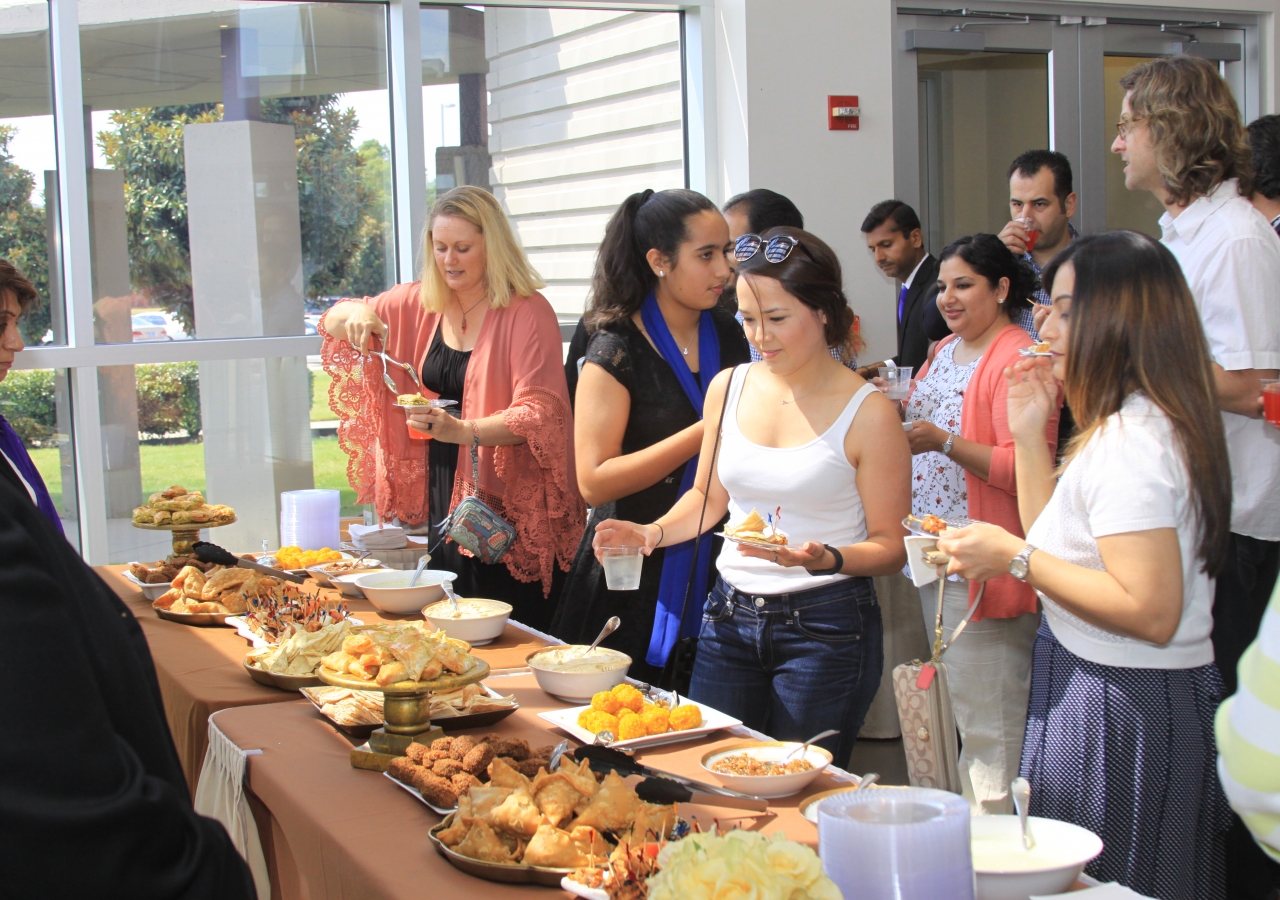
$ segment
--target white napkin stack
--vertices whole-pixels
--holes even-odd
[[[395,550],[404,548],[407,542],[404,530],[400,526],[388,525],[358,525],[354,524],[349,527],[349,532],[352,542],[358,549],[366,551],[376,551]]]

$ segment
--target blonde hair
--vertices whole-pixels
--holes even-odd
[[[529,296],[546,284],[529,262],[507,218],[495,197],[487,191],[475,186],[465,185],[452,189],[436,200],[430,212],[423,239],[423,270],[421,280],[421,301],[429,312],[438,313],[443,310],[452,293],[435,263],[432,231],[436,218],[442,216],[461,218],[471,223],[483,234],[486,258],[486,278],[491,309],[509,306],[511,295]]]
[[[1252,150],[1234,96],[1214,65],[1196,57],[1180,55],[1150,60],[1138,66],[1122,78],[1119,85],[1130,94],[1130,107],[1135,119],[1148,121],[1158,169],[1166,190],[1175,202],[1185,205],[1201,195],[1209,194],[1222,182],[1236,177],[1240,194],[1247,197],[1253,190]]]

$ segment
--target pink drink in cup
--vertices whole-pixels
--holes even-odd
[[[1025,217],[1015,220],[1024,226],[1027,235],[1025,241],[1026,249],[1028,253],[1033,252],[1036,244],[1040,235],[1040,231],[1037,223],[1029,217]]]
[[[1264,419],[1274,427],[1280,428],[1280,382],[1270,381],[1263,384]]]

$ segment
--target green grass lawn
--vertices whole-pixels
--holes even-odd
[[[313,371],[313,402],[310,417],[312,422],[334,421],[338,418],[331,410],[328,403],[328,391],[332,381],[332,377],[323,371]]]
[[[158,445],[145,444],[140,447],[142,475],[142,494],[140,500],[171,485],[179,484],[193,490],[205,490],[204,448],[202,443]],[[312,441],[314,475],[316,488],[340,489],[343,516],[360,515],[362,508],[355,503],[355,491],[350,488],[346,476],[347,456],[339,449],[336,437],[320,437]],[[61,467],[58,448],[41,448],[29,452],[53,498],[55,506],[60,506],[62,491]],[[218,498],[209,498],[211,502],[218,502]]]

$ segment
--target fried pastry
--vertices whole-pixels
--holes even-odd
[[[386,686],[403,681],[412,680],[403,663],[399,662],[392,663],[378,667],[375,682],[380,686]],[[359,664],[368,670],[370,666],[364,662],[367,658],[377,659],[375,654],[367,654],[361,659]]]
[[[536,833],[542,820],[542,814],[527,790],[519,789],[509,795],[486,816],[486,820],[492,824],[495,828],[521,837],[530,838]]]
[[[611,852],[613,847],[600,832],[590,826],[574,826],[569,832],[571,839],[586,856],[600,858],[607,857]]]
[[[448,751],[451,758],[460,762],[464,760],[466,756],[476,745],[475,740],[467,735],[461,735],[455,737]]]
[[[474,776],[478,776],[482,773],[487,772],[489,765],[495,757],[495,752],[492,746],[485,742],[474,747],[465,755],[461,761],[464,770]]]
[[[336,651],[320,659],[320,665],[331,670],[339,673],[343,673],[347,671],[347,666],[352,662],[358,662],[354,657],[343,651]],[[411,748],[418,745],[411,745]]]
[[[460,812],[453,816],[453,820],[448,827],[437,833],[436,837],[447,847],[456,847],[465,837],[475,819],[463,816]]]
[[[547,774],[544,769],[533,780],[531,791],[538,808],[554,825],[558,826],[567,821],[573,816],[575,809],[584,798],[562,774]]]
[[[515,789],[523,788],[528,789],[531,785],[530,779],[515,769],[499,756],[490,763],[488,770],[490,785]]]
[[[454,775],[465,771],[462,762],[454,759],[443,759],[436,762],[432,765],[431,771],[438,775],[447,779]]]
[[[640,801],[634,792],[626,784],[616,771],[611,771],[605,778],[587,806],[575,822],[579,825],[590,826],[604,831],[621,832],[632,824]]]
[[[180,589],[172,588],[152,603],[154,608],[169,610],[174,606],[175,602],[182,599],[182,594]]]
[[[460,854],[475,859],[502,864],[510,864],[514,861],[512,854],[498,837],[490,826],[482,820],[475,820],[464,838],[454,849]]]
[[[526,864],[556,868],[570,868],[583,865],[589,860],[578,845],[569,834],[547,822],[541,824],[525,849],[522,861]]]
[[[351,634],[344,638],[342,647],[342,651],[354,657],[358,658],[365,653],[371,652],[375,646],[373,639],[368,634]]]
[[[253,573],[247,569],[237,567],[222,569],[210,576],[206,581],[201,595],[202,599],[211,600],[215,598],[224,591],[238,588],[244,584]]]
[[[475,776],[469,773],[464,772],[456,774],[449,779],[450,783],[460,796],[469,789],[481,786],[482,782]]]
[[[473,816],[479,818],[487,816],[494,808],[500,804],[513,792],[511,788],[496,787],[491,784],[486,786],[476,787],[458,797],[458,809],[460,815]]]

